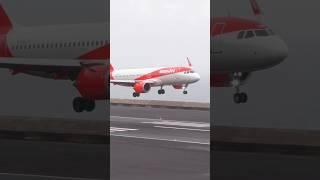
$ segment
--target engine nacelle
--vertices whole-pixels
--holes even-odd
[[[149,83],[139,82],[135,84],[133,88],[136,93],[146,93],[150,91],[151,87],[151,85]]]
[[[96,100],[100,100],[107,99],[109,94],[107,84],[108,79],[107,81],[108,70],[107,66],[101,65],[102,66],[88,67],[84,67],[80,72],[76,80],[75,84],[78,90],[82,96],[83,97],[87,99]]]

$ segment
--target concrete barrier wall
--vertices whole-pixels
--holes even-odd
[[[210,105],[209,103],[193,102],[172,101],[168,101],[152,100],[145,100],[125,99],[111,99],[110,102],[111,105],[133,106],[148,107],[168,108],[177,109],[185,109],[204,110],[210,110]]]

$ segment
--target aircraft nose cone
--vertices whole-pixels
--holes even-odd
[[[272,63],[277,64],[278,64],[285,60],[288,56],[288,47],[284,41],[280,39],[278,39],[274,44],[274,45],[271,51],[272,51],[271,53],[273,57],[272,57],[274,62]]]
[[[279,42],[277,51],[276,54],[278,55],[276,55],[280,61],[280,62],[282,61],[288,57],[288,47],[285,43],[285,42],[281,40],[281,42]]]
[[[194,76],[194,81],[196,82],[200,80],[200,75],[197,73],[195,73]]]

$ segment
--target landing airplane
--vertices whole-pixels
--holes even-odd
[[[176,89],[183,89],[183,94],[187,94],[187,89],[188,85],[196,82],[200,80],[200,75],[194,71],[190,62],[188,58],[188,66],[170,67],[149,68],[135,69],[119,69],[121,70],[114,69],[112,65],[110,65],[110,83],[117,85],[125,86],[129,87],[133,87],[134,91],[133,93],[133,97],[139,97],[141,93],[146,93],[150,91],[151,87],[156,87],[156,86],[160,87],[157,94],[165,94],[164,86],[172,86]]]
[[[0,7],[0,68],[11,69],[12,76],[21,73],[46,78],[58,80],[71,80],[81,95],[73,99],[73,108],[76,112],[91,111],[95,109],[95,100],[104,100],[108,97],[107,87],[109,79],[108,66],[109,55],[110,47],[109,49],[108,24],[106,23],[78,24],[36,27],[23,27],[18,25],[11,20],[1,5]]]
[[[211,81],[211,86],[216,87],[233,87],[237,90],[233,98],[235,103],[246,103],[248,99],[247,93],[240,92],[240,86],[246,83],[252,72],[266,69],[274,66],[282,62],[288,55],[288,48],[284,41],[277,35],[266,25],[261,22],[262,12],[258,4],[255,0],[250,0],[252,10],[257,20],[254,20],[237,17],[214,17],[211,21],[211,57],[212,67],[211,71],[213,74]]]

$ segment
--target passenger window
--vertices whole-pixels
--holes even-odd
[[[268,32],[267,31],[263,29],[264,30],[256,30],[255,32],[256,36],[260,37],[264,37],[269,36]]]
[[[237,37],[237,39],[242,39],[244,35],[245,31],[241,31],[241,33],[240,31]]]
[[[254,37],[254,33],[251,31],[247,31],[245,38],[250,38]]]

